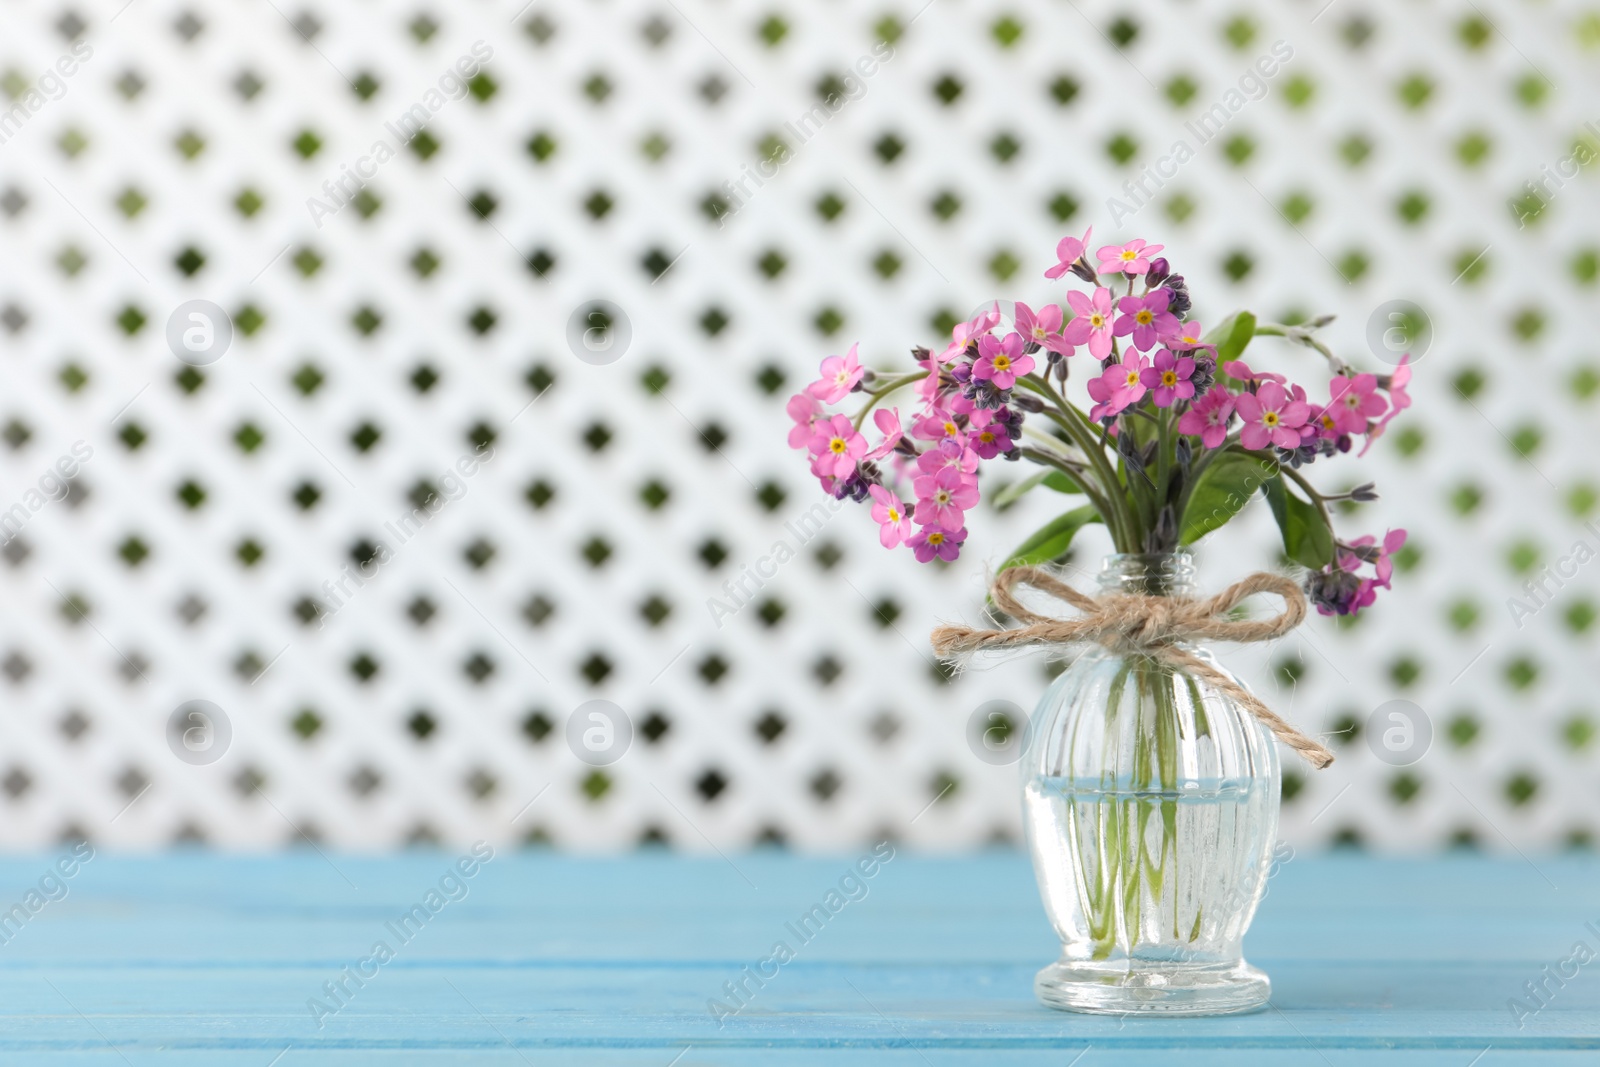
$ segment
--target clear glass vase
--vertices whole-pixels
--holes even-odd
[[[1084,1012],[1195,1015],[1246,1011],[1264,1005],[1271,991],[1267,975],[1244,962],[1240,945],[1264,888],[1276,834],[1281,772],[1272,735],[1256,718],[1203,681],[1147,656],[1123,656],[1095,646],[1081,655],[1052,683],[1035,710],[1023,767],[1024,817],[1034,866],[1046,911],[1062,943],[1062,958],[1037,973],[1035,993],[1047,1006]],[[1099,577],[1100,593],[1193,596],[1195,567],[1188,553],[1109,556]],[[1183,646],[1214,667],[1218,664],[1203,647]]]

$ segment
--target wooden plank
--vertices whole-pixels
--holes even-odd
[[[439,883],[455,857],[428,853],[381,858],[305,853],[266,857],[97,857],[0,947],[0,1062],[137,1062],[182,1054],[210,1062],[295,1063],[417,1062],[660,1063],[740,1063],[1066,1063],[1085,1049],[1083,1065],[1132,1053],[1185,1050],[1185,1063],[1466,1063],[1488,1048],[1481,1062],[1598,1062],[1600,1051],[1600,974],[1585,968],[1519,1029],[1505,1003],[1582,940],[1600,950],[1599,864],[1585,858],[1392,860],[1345,856],[1294,859],[1275,876],[1246,950],[1275,980],[1273,1009],[1250,1016],[1193,1020],[1114,1019],[1049,1012],[1031,998],[1032,973],[1055,953],[1025,858],[1006,852],[959,859],[897,856],[805,942],[793,924],[850,870],[855,857],[801,858],[772,853],[718,859],[647,855],[599,861],[544,854],[501,855],[447,888],[458,895],[400,938],[395,923]],[[707,1005],[779,939],[792,943],[797,956],[720,1026]],[[43,857],[0,860],[0,901],[19,899],[49,862]],[[369,956],[378,940],[395,950],[359,987],[340,972]],[[343,981],[347,993],[330,997],[323,983]]]
[[[1093,1046],[1047,1050],[974,1051],[911,1048],[885,1049],[836,1049],[821,1053],[813,1049],[623,1049],[512,1050],[502,1046],[458,1050],[310,1050],[292,1046],[278,1050],[276,1063],[260,1050],[230,1051],[169,1049],[157,1054],[135,1052],[121,1055],[110,1049],[0,1055],[0,1065],[22,1067],[42,1061],[56,1067],[128,1067],[160,1064],[165,1067],[337,1067],[360,1063],[388,1067],[655,1067],[809,1067],[821,1063],[833,1067],[960,1067],[969,1063],[1010,1067],[1118,1067],[1173,1064],[1185,1067],[1470,1067],[1594,1067],[1592,1051],[1536,1052],[1489,1050],[1476,1060],[1456,1050],[1327,1051],[1230,1049],[1222,1051],[1130,1050]]]

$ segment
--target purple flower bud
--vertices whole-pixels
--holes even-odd
[[[1147,284],[1152,287],[1159,286],[1164,282],[1171,273],[1169,261],[1164,257],[1157,257],[1151,261],[1146,277]]]
[[[1338,567],[1332,569],[1315,572],[1308,576],[1305,584],[1306,592],[1314,604],[1338,615],[1350,615],[1355,609],[1355,601],[1360,590],[1360,580],[1355,574]]]
[[[1286,464],[1295,469],[1312,462],[1318,456],[1318,445],[1316,441],[1303,443],[1295,448],[1286,448],[1278,447],[1274,448],[1274,454],[1279,463]]]
[[[1186,315],[1192,306],[1190,296],[1183,275],[1170,275],[1162,284],[1171,291],[1168,310],[1181,319]]]
[[[1137,473],[1145,469],[1146,464],[1132,432],[1121,432],[1117,438],[1117,450],[1130,471]]]
[[[992,383],[980,380],[974,380],[967,385],[963,392],[963,396],[974,403],[976,407],[986,409],[999,408],[1006,398],[1002,391],[994,387]]]
[[[1174,508],[1169,504],[1162,507],[1157,516],[1156,524],[1148,533],[1146,539],[1146,551],[1151,553],[1168,552],[1177,544],[1178,534]]]

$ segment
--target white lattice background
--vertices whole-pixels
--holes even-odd
[[[1584,566],[1519,630],[1505,600],[1570,549],[1594,505],[1596,207],[1591,163],[1524,229],[1506,204],[1593,134],[1600,9],[1568,4],[1413,3],[787,2],[612,0],[327,3],[5,2],[0,85],[28,116],[0,147],[0,508],[11,508],[77,440],[93,449],[66,498],[32,512],[0,563],[0,843],[29,848],[71,833],[130,847],[193,839],[237,847],[315,840],[379,849],[417,840],[546,840],[563,847],[850,846],[883,831],[925,848],[965,848],[1017,834],[1015,771],[982,763],[966,747],[966,716],[992,697],[1031,706],[1048,675],[1031,661],[944,681],[927,658],[931,623],[977,612],[985,569],[1050,513],[1046,499],[977,515],[966,558],[941,571],[881,551],[864,511],[843,510],[734,617],[716,626],[706,604],[821,497],[784,439],[783,403],[824,356],[855,341],[880,366],[937,337],[933,322],[993,298],[1060,299],[1041,275],[1062,232],[1164,241],[1208,324],[1241,305],[1278,319],[1334,311],[1338,350],[1368,364],[1366,322],[1386,300],[1412,299],[1430,314],[1435,339],[1416,370],[1416,407],[1365,463],[1319,463],[1312,472],[1338,488],[1374,476],[1386,494],[1346,531],[1407,525],[1414,547],[1391,595],[1353,629],[1318,619],[1289,641],[1227,658],[1300,722],[1341,742],[1333,770],[1291,775],[1283,832],[1292,842],[1406,849],[1587,846],[1596,824],[1594,566]],[[306,206],[480,40],[493,52],[470,96],[445,102],[420,138],[380,167],[360,200],[317,226]],[[1107,204],[1280,39],[1294,56],[1131,222],[1113,223]],[[1431,752],[1406,769],[1379,762],[1351,727],[1397,695],[1417,702],[1434,724]],[[234,317],[236,340],[219,362],[190,370],[166,348],[166,319],[188,299],[214,300]],[[581,764],[564,742],[567,715],[594,697],[617,702],[634,722],[633,747],[609,768]],[[233,736],[220,760],[191,766],[168,747],[168,717],[196,698],[221,708]],[[595,298],[622,309],[632,343],[608,366],[575,357],[567,320]],[[1274,559],[1273,531],[1257,507],[1202,562],[1210,586]],[[444,472],[491,437],[494,456],[403,546],[383,526],[450,485]],[[786,131],[884,38],[894,52],[805,144]],[[719,189],[772,151],[774,135],[790,146],[778,173],[718,226]],[[394,556],[342,606],[322,585],[381,541]],[[28,88],[77,41],[93,51],[30,112]],[[1089,534],[1076,558],[1090,568],[1105,546]]]

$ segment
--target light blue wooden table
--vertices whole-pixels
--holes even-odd
[[[324,1064],[929,1065],[966,1064],[1403,1065],[1600,1064],[1600,958],[1565,981],[1519,1029],[1507,1004],[1584,942],[1600,953],[1600,862],[1580,858],[1389,860],[1354,857],[1295,858],[1275,874],[1246,951],[1275,981],[1273,1006],[1250,1016],[1194,1020],[1121,1019],[1052,1013],[1033,1002],[1031,976],[1055,951],[1025,858],[1008,852],[955,860],[900,856],[830,901],[856,857],[798,858],[778,853],[695,859],[654,853],[609,861],[504,852],[429,898],[457,859],[449,853],[362,857],[307,851],[255,859],[184,853],[144,859],[98,855],[61,881],[44,880],[54,856],[0,860],[0,908],[24,907],[0,916],[0,1064]],[[718,1024],[707,1006],[742,979],[749,993],[742,1011]],[[760,970],[779,940],[795,951],[758,989],[741,969]],[[794,924],[816,904],[840,909],[799,932]],[[373,957],[378,941],[394,950],[386,962]]]

